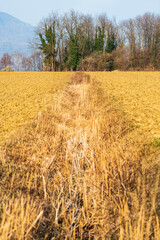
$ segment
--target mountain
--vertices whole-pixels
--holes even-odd
[[[28,56],[31,52],[29,48],[29,41],[32,41],[34,34],[35,27],[32,26],[32,25],[25,23],[10,15],[6,13],[2,12],[0,12],[0,58],[2,57],[4,53],[8,53],[9,55],[15,52],[19,52],[24,53]]]

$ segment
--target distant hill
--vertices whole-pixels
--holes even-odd
[[[34,36],[34,32],[35,28],[31,25],[23,22],[12,16],[6,13],[2,12],[0,12],[0,58],[2,57],[4,53],[13,54],[11,53],[17,52],[21,52],[27,54],[25,55],[29,55],[30,54],[30,50],[28,46],[30,41],[32,40]]]

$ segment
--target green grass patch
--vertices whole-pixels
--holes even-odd
[[[153,146],[156,147],[160,147],[160,138],[155,138],[153,142],[152,143]]]

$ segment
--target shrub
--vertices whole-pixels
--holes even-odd
[[[76,84],[74,85],[85,83],[90,83],[90,75],[82,72],[77,72],[71,76],[71,84]]]

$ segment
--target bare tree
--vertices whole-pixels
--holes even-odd
[[[11,56],[7,53],[5,53],[0,60],[0,63],[3,68],[8,67],[6,66],[11,65]]]
[[[11,57],[12,63],[12,64],[14,67],[16,71],[22,71],[22,63],[24,56],[24,54],[18,52],[14,52],[16,53],[13,53]]]

